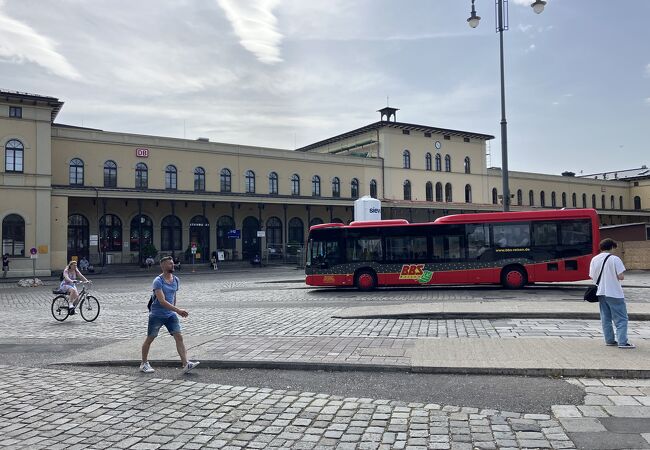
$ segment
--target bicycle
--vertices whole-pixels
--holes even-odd
[[[90,322],[94,321],[98,317],[100,310],[100,304],[96,297],[88,294],[92,282],[79,282],[76,284],[83,284],[82,288],[79,294],[79,298],[76,307],[85,321]],[[53,290],[53,294],[59,294],[52,301],[51,308],[51,312],[56,321],[63,322],[70,314],[68,294],[57,290]]]

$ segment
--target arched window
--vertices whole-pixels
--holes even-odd
[[[465,202],[468,203],[472,203],[472,192],[471,185],[467,184],[465,187]]]
[[[622,210],[624,209],[623,204],[623,198],[621,195],[619,198],[619,209]]]
[[[269,194],[273,194],[274,195],[278,194],[279,190],[278,182],[279,178],[277,173],[272,171],[269,175]]]
[[[195,256],[194,255],[195,262],[207,262],[210,258],[210,225],[208,219],[202,215],[196,215],[190,219],[189,228],[189,245],[196,245],[197,250]]]
[[[80,158],[75,158],[70,161],[69,168],[69,184],[73,185],[84,186],[84,163]]]
[[[411,167],[410,157],[410,153],[409,150],[404,150],[403,153],[403,168],[410,169]]]
[[[635,196],[634,199],[634,210],[641,210],[641,200],[640,196]]]
[[[552,190],[551,197],[551,205],[552,207],[556,207],[557,206],[556,193],[553,191]]]
[[[435,159],[435,170],[437,171],[441,171],[441,156],[440,154],[436,154]]]
[[[283,234],[282,223],[280,219],[276,217],[270,217],[266,223],[266,243],[269,250],[269,256],[273,255],[278,256],[282,256],[283,238]]]
[[[130,221],[130,251],[140,251],[140,241],[143,247],[150,244],[153,244],[153,222],[147,215],[137,215]]]
[[[165,171],[165,189],[172,190],[177,190],[177,168],[173,165],[167,165]]]
[[[601,209],[606,209],[606,200],[605,195],[601,195]]]
[[[447,172],[451,172],[451,159],[450,155],[445,155],[445,171]]]
[[[122,252],[122,223],[118,216],[111,214],[105,214],[100,220],[100,247],[103,251],[114,252]]]
[[[10,256],[25,256],[25,222],[23,218],[16,214],[9,214],[2,220],[2,255],[7,254]]]
[[[517,205],[521,206],[522,204],[523,206],[523,194],[521,189],[518,189],[517,192]]]
[[[73,214],[68,217],[67,240],[67,261],[71,260],[73,256],[80,258],[84,256],[89,257],[89,222],[85,217],[79,214]]]
[[[438,182],[437,182],[435,186],[435,201],[440,202],[444,201],[443,200],[443,188],[442,183]]]
[[[231,192],[232,181],[232,177],[231,172],[229,169],[225,168],[220,171],[220,191],[223,192]]]
[[[291,178],[291,195],[300,195],[300,178],[298,174],[293,174]]]
[[[117,165],[114,161],[110,160],[104,163],[104,187],[113,188],[117,187]]]
[[[182,250],[182,231],[181,222],[179,218],[173,215],[168,215],[161,221],[161,251],[171,251]]]
[[[351,197],[354,198],[358,198],[359,196],[359,182],[357,178],[353,178],[351,181]]]
[[[220,249],[231,250],[227,252],[228,258],[232,258],[232,250],[236,249],[236,244],[237,240],[232,238],[228,238],[228,233],[232,230],[236,229],[234,221],[232,217],[224,215],[219,218],[217,222],[217,248]]]
[[[321,181],[319,176],[315,175],[312,178],[312,196],[319,197],[321,194]]]
[[[290,219],[288,227],[288,244],[296,243],[300,244],[304,243],[304,228],[302,220],[297,217],[293,217],[295,218]]]
[[[404,200],[411,200],[411,184],[409,180],[405,180],[403,183],[403,196]]]
[[[431,171],[432,169],[432,158],[431,153],[427,152],[425,156],[425,168],[427,171]]]
[[[596,201],[596,195],[594,194],[592,194],[591,201],[591,205],[593,209],[595,209],[597,208]]]
[[[563,192],[562,195],[562,206],[563,208],[567,207],[567,196],[565,192]]]
[[[340,197],[341,191],[340,179],[338,177],[334,177],[332,180],[332,197]]]
[[[464,159],[464,170],[467,174],[471,173],[471,161],[468,155]]]
[[[493,188],[491,192],[492,198],[492,204],[498,204],[498,192],[496,188]]]
[[[196,167],[194,170],[194,191],[200,192],[205,191],[206,188],[205,183],[206,182],[205,175],[205,169],[201,167]]]
[[[612,194],[610,197],[610,209],[615,209],[615,198]]]
[[[138,163],[135,167],[135,189],[148,189],[148,166],[144,163]]]
[[[255,193],[255,173],[251,170],[247,170],[245,173],[245,193]]]
[[[530,206],[534,206],[534,194],[533,190],[529,190],[529,204]]]
[[[577,197],[576,193],[572,193],[572,206],[575,208],[577,208]]]
[[[540,203],[541,207],[545,207],[546,205],[545,197],[545,193],[546,192],[542,191],[540,193]]]
[[[376,180],[372,179],[370,182],[370,196],[373,198],[377,198],[377,184]]]
[[[11,139],[6,143],[5,148],[5,172],[23,172],[24,152],[24,147],[21,141],[15,139]]]
[[[582,208],[587,208],[587,197],[585,193],[583,193],[582,196]]]
[[[445,201],[447,202],[451,202],[453,201],[452,192],[452,187],[451,183],[446,183],[445,186]]]
[[[430,181],[426,183],[425,189],[426,201],[433,201],[433,185]]]
[[[324,223],[323,220],[317,217],[315,217],[311,219],[309,223],[309,227],[311,227],[315,225],[323,224]]]

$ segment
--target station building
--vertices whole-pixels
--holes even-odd
[[[195,246],[197,263],[206,262],[214,251],[229,260],[249,260],[256,254],[269,261],[288,262],[298,260],[310,225],[326,222],[350,222],[354,218],[353,202],[365,194],[382,200],[382,217],[424,222],[448,214],[501,210],[501,170],[489,167],[486,152],[491,135],[396,121],[397,108],[382,108],[379,121],[295,150],[211,142],[207,139],[192,140],[114,132],[57,123],[56,118],[64,103],[54,97],[0,90],[0,144],[3,154],[0,176],[0,220],[2,224],[2,253],[11,255],[10,276],[46,275],[63,268],[69,259],[87,257],[92,264],[140,263],[152,246],[161,253],[173,254],[187,263]],[[511,210],[526,210],[542,208],[597,208],[602,225],[650,224],[650,171],[645,168],[583,176],[510,172]]]

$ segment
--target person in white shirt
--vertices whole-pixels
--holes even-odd
[[[610,253],[614,249],[618,248],[616,242],[608,238],[601,241],[599,247],[601,252],[593,258],[590,264],[589,276],[596,282],[602,269],[602,276],[598,284],[597,295],[599,299],[601,322],[606,345],[611,346],[617,346],[622,349],[633,349],[636,345],[629,343],[627,334],[628,318],[625,300],[621,282],[624,278],[625,267],[621,259],[617,256]],[[615,337],[612,321],[617,329]]]

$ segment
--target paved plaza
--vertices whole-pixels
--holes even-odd
[[[0,446],[11,448],[400,448],[418,449],[563,448],[607,449],[650,448],[650,379],[591,377],[568,377],[564,380],[585,391],[584,404],[552,405],[548,414],[480,408],[469,404],[408,403],[392,399],[390,391],[372,398],[341,397],[324,392],[309,392],[205,383],[189,374],[184,380],[139,375],[134,365],[132,375],[87,370],[79,363],[135,364],[146,327],[146,305],[150,280],[144,278],[120,279],[98,277],[93,288],[103,307],[98,321],[85,324],[78,315],[58,324],[50,315],[51,286],[18,289],[7,283],[0,285],[0,302],[12,320],[3,327],[3,343],[88,342],[88,346],[64,358],[50,352],[40,364],[1,366]],[[538,347],[579,343],[584,352],[596,354],[604,362],[649,359],[650,327],[646,321],[630,322],[630,340],[639,347],[631,352],[604,347],[598,319],[560,319],[501,317],[486,319],[386,318],[340,318],[343,312],[361,307],[373,309],[440,303],[498,305],[502,302],[539,302],[570,311],[573,304],[582,306],[580,286],[540,286],[517,292],[491,288],[400,289],[363,293],[352,290],[313,290],[296,281],[300,275],[290,272],[271,274],[265,279],[227,274],[182,276],[179,304],[187,307],[191,317],[182,321],[190,352],[201,355],[204,371],[225,362],[273,364],[310,368],[309,363],[328,364],[330,368],[402,369],[412,367],[420,345],[433,343],[439,346],[478,348],[482,346],[541,342]],[[630,278],[625,290],[632,309],[649,307],[648,275],[641,273]],[[161,336],[152,349],[152,359],[163,365],[176,359],[170,338]],[[63,361],[74,365],[52,366]]]

